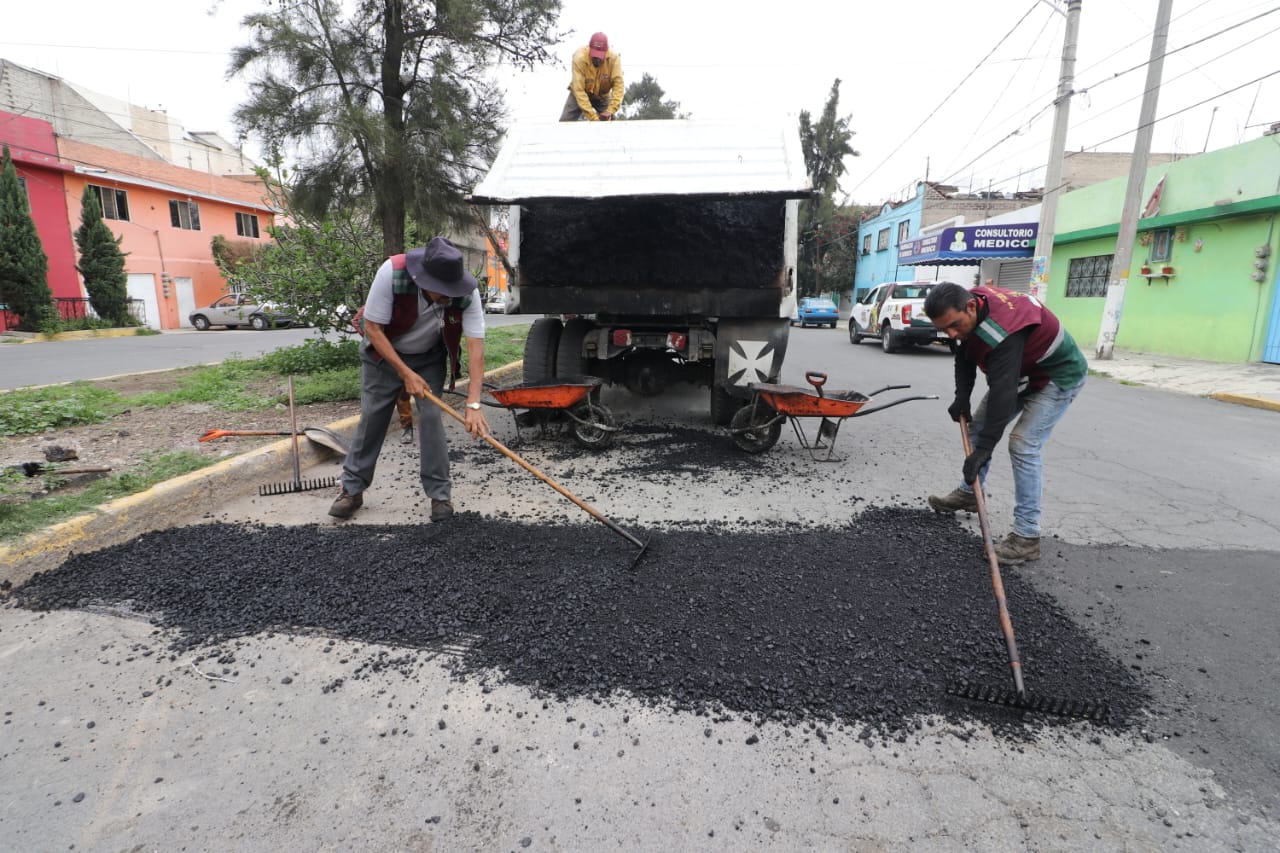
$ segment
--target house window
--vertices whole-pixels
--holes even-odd
[[[127,194],[125,190],[94,185],[90,184],[90,188],[96,192],[99,198],[104,218],[125,221],[130,221]]]
[[[908,242],[910,224],[909,220],[900,222],[898,225],[897,238],[898,245]]]
[[[242,213],[236,212],[236,229],[239,236],[256,238],[260,236],[258,218],[256,215]]]
[[[1112,254],[1071,259],[1069,266],[1066,287],[1066,297],[1105,297],[1111,275]]]
[[[194,202],[186,201],[170,200],[169,203],[172,227],[187,230],[201,230],[198,205]]]
[[[868,234],[863,237],[862,248],[862,254],[866,255],[870,254],[871,236],[872,235]]]
[[[889,246],[889,237],[890,229],[886,227],[878,232],[877,239],[877,251],[886,250]]]
[[[1171,260],[1171,256],[1173,237],[1173,229],[1158,229],[1152,232],[1150,247],[1150,262],[1167,262]]]
[[[29,198],[29,194],[27,182],[26,178],[22,176],[18,176],[18,181],[24,195]]]

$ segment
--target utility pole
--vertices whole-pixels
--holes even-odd
[[[1070,103],[1073,92],[1074,70],[1082,0],[1068,0],[1059,82],[1049,156],[1047,161],[1044,193],[1042,198],[1039,224],[1036,240],[1036,258],[1032,269],[1031,294],[1042,303],[1046,302],[1051,260],[1055,235],[1057,206],[1061,188]]]
[[[1117,240],[1097,344],[1096,357],[1101,360],[1111,360],[1121,320],[1141,205],[1160,86],[1171,12],[1172,0],[1159,0],[1144,93]]]

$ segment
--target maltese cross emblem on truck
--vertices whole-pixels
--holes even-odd
[[[751,382],[765,382],[769,381],[773,360],[773,347],[770,341],[737,340],[730,343],[729,352],[728,381],[735,385],[745,385]]]

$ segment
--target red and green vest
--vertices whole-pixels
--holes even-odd
[[[975,286],[969,292],[986,307],[986,316],[961,346],[965,357],[974,362],[985,372],[987,358],[991,351],[1011,334],[1028,328],[1019,375],[1028,379],[1027,384],[1019,389],[1020,393],[1030,393],[1042,389],[1051,381],[1064,390],[1074,388],[1085,378],[1088,366],[1084,355],[1056,316],[1031,295],[1015,293],[991,286]]]
[[[418,320],[418,305],[420,290],[407,269],[405,254],[398,254],[390,257],[392,265],[392,316],[384,328],[388,339],[394,344],[395,339],[409,331]],[[443,309],[440,333],[447,353],[449,389],[453,390],[460,373],[461,340],[463,335],[462,318],[463,311],[470,303],[471,296],[453,297]],[[357,315],[360,331],[363,336],[363,307]],[[382,357],[374,352],[375,361]]]

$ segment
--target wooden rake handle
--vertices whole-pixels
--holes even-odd
[[[1013,627],[1009,612],[1001,575],[986,512],[985,498],[981,483],[981,476],[976,476],[973,485],[985,552],[988,560],[993,591],[997,606],[1000,627],[1006,643],[1011,671],[1015,689],[1020,698],[1025,696],[1020,658]],[[962,416],[959,422],[965,456],[968,457],[972,452],[968,431],[969,422],[967,418]]]
[[[574,494],[511,450],[491,435],[486,434],[480,437],[508,458],[515,462],[616,533],[643,550],[647,546],[637,538],[622,528],[598,510]],[[466,422],[463,416],[428,390],[424,389],[421,396],[465,426]]]

